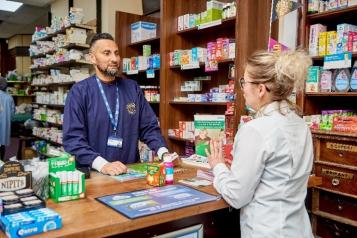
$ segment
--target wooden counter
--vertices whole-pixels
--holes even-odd
[[[146,180],[141,179],[125,182],[120,182],[107,176],[96,173],[92,173],[91,178],[86,181],[86,198],[81,200],[65,202],[57,204],[48,199],[47,206],[60,214],[63,220],[63,225],[62,229],[43,233],[34,237],[101,237],[114,235],[154,226],[160,224],[202,214],[228,207],[227,203],[222,199],[215,201],[187,207],[131,220],[117,212],[95,200],[96,197],[117,193],[127,192],[136,190],[153,188],[146,184]],[[186,177],[194,177],[197,172],[193,169],[185,169],[185,171],[180,173],[175,173],[175,180]],[[208,186],[199,190],[213,194],[217,194],[212,186]],[[0,237],[6,237],[1,231]]]

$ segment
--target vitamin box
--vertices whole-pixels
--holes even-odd
[[[165,167],[162,165],[147,165],[147,184],[154,186],[161,186],[165,185]]]

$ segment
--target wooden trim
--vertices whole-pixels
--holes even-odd
[[[355,97],[357,96],[357,92],[319,92],[317,93],[305,93],[306,96],[311,97],[315,96],[319,97],[323,96],[321,97]]]
[[[345,137],[357,138],[357,134],[352,133],[348,133],[332,131],[318,130],[314,129],[310,131],[313,135],[314,136],[318,138],[331,138],[332,136]],[[324,136],[331,136],[329,137],[322,137]],[[337,137],[336,139],[338,139]]]
[[[96,0],[96,16],[97,22],[96,27],[97,33],[101,33],[102,29],[102,0]]]
[[[357,227],[357,221],[356,221],[342,217],[330,214],[331,213],[328,213],[320,211],[312,211],[313,214],[321,217],[336,221],[337,222],[345,224],[352,226]]]
[[[314,162],[316,163],[314,164],[319,164],[327,166],[331,166],[339,168],[353,170],[353,171],[357,171],[357,167],[353,166],[340,164],[329,162],[319,160]]]
[[[308,14],[307,17],[308,19],[313,20],[319,20],[329,18],[332,16],[337,17],[335,16],[339,16],[343,17],[343,14],[352,12],[356,11],[357,14],[357,6],[351,6],[353,7],[349,7],[341,9],[335,10],[327,11],[320,13]]]
[[[333,190],[328,189],[321,187],[318,186],[313,189],[316,189],[321,190],[332,193],[344,196],[349,197],[356,199],[357,199],[357,195],[349,194],[341,192],[340,192]]]
[[[194,139],[188,139],[172,136],[168,136],[169,139],[177,141],[188,142],[194,143]]]
[[[145,40],[132,43],[129,43],[128,46],[142,46],[144,44],[153,44],[157,42],[160,42],[160,38],[159,36],[157,37]]]
[[[226,106],[228,102],[186,102],[174,101],[170,101],[169,104],[176,105],[199,105],[216,106]]]

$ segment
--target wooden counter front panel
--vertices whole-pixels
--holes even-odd
[[[319,150],[316,154],[318,155],[316,159],[317,161],[319,160],[324,161],[331,162],[344,165],[356,166],[357,168],[357,142],[355,141],[343,141],[339,140],[329,139],[318,138],[317,140],[319,140],[319,146],[315,149]]]
[[[339,238],[337,237],[346,238],[356,238],[357,230],[357,228],[347,225],[339,223],[335,221],[330,220],[326,218],[318,217],[316,217],[317,221],[316,235],[323,238]]]
[[[319,210],[325,212],[353,220],[357,221],[357,204],[355,199],[349,197],[343,196],[336,194],[330,193],[320,190],[319,193]]]
[[[355,170],[345,169],[332,166],[322,165],[315,162],[315,173],[317,177],[322,177],[322,185],[317,187],[321,187],[325,188],[348,194],[357,195],[357,171]]]

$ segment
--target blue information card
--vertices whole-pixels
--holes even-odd
[[[162,187],[157,187],[150,189],[142,190],[131,192],[109,195],[95,198],[100,202],[110,207],[120,213],[131,219],[154,214],[167,211],[189,206],[202,203],[213,201],[220,199],[220,196],[211,195],[183,185],[169,185]]]

